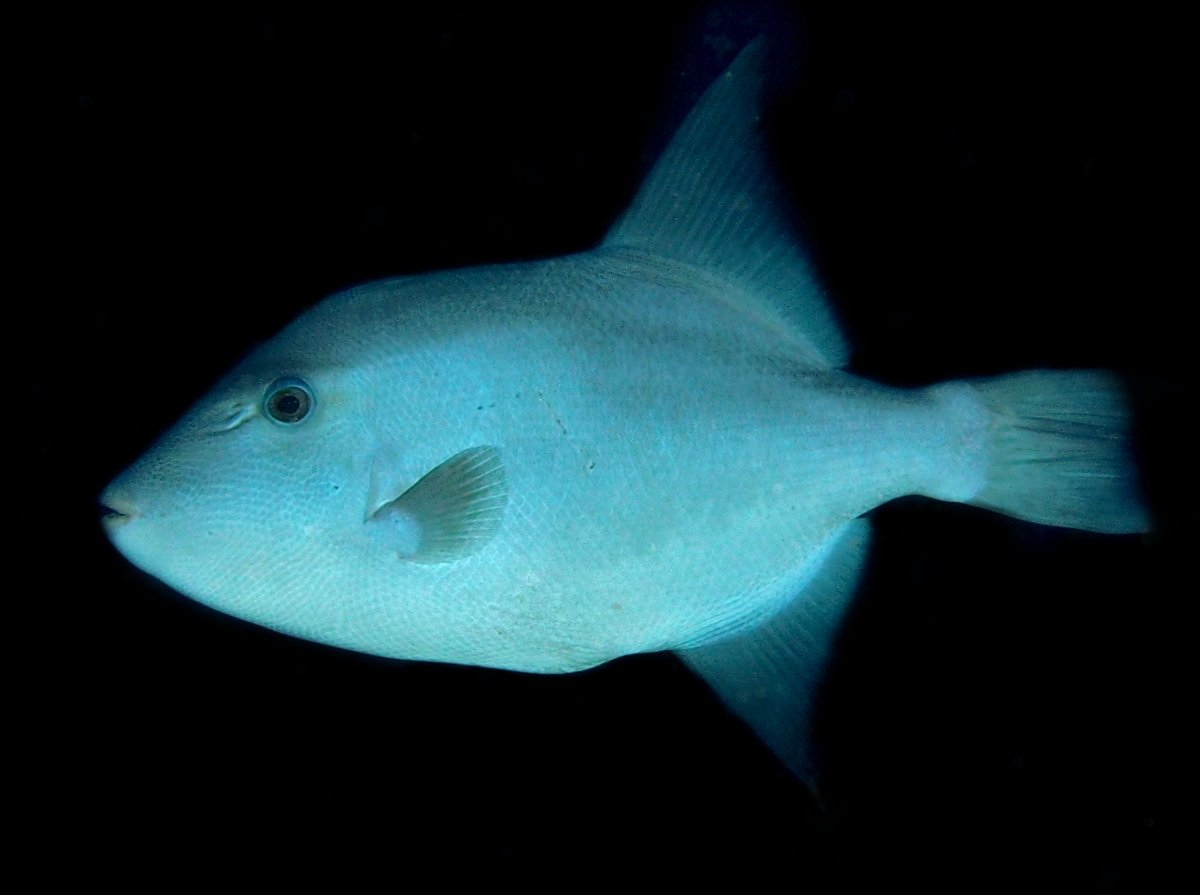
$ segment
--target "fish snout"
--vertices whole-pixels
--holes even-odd
[[[142,514],[126,489],[118,481],[109,485],[100,496],[100,501],[104,514],[101,520],[106,532],[111,532],[123,526]]]

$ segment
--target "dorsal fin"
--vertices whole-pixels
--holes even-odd
[[[784,195],[770,172],[761,124],[765,38],[761,35],[746,46],[732,64],[702,96],[651,171],[630,208],[608,233],[602,245],[636,248],[703,269],[756,297],[801,338],[813,358],[835,368],[846,364],[847,348],[809,263],[804,256],[781,202]]]

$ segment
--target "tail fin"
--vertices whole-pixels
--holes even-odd
[[[1110,533],[1142,532],[1151,529],[1149,515],[1142,499],[1131,444],[1131,415],[1119,380],[1111,373],[1088,371],[1031,371],[971,382],[993,415],[989,436],[990,456],[985,487],[969,502],[1037,523]]]

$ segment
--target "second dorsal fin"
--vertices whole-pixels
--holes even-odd
[[[770,170],[762,129],[763,69],[767,47],[762,35],[749,43],[694,107],[650,173],[630,208],[609,232],[602,244],[607,247],[631,247],[697,267],[735,286],[762,303],[795,333],[814,362],[837,368],[847,363],[847,347],[781,203],[784,195]]]

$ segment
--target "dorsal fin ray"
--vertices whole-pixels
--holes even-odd
[[[761,123],[765,37],[760,36],[747,45],[731,65],[702,96],[651,171],[630,208],[605,237],[603,246],[636,248],[702,269],[755,297],[800,338],[812,360],[833,369],[847,363],[847,347],[813,272],[791,227],[780,197],[784,195],[770,171]]]

